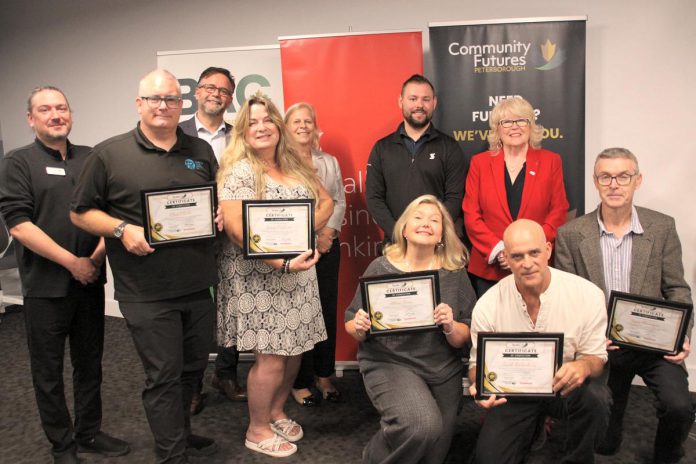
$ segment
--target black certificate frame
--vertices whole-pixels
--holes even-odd
[[[623,348],[627,348],[646,352],[657,353],[665,355],[676,355],[682,348],[686,335],[693,310],[693,304],[670,301],[656,298],[652,298],[640,295],[616,291],[611,291],[608,306],[607,338],[611,340],[613,344]],[[619,301],[622,301],[674,311],[680,311],[682,315],[679,328],[671,350],[667,350],[643,344],[630,342],[622,338],[619,332],[621,331],[621,324],[615,324],[614,318],[616,314],[616,306]]]
[[[153,248],[163,247],[194,241],[215,239],[217,235],[217,228],[215,221],[217,206],[217,185],[214,181],[205,183],[181,185],[159,188],[147,189],[141,190],[140,194],[141,200],[141,215],[145,239],[149,245]],[[153,224],[150,218],[151,214],[150,199],[161,195],[182,194],[189,192],[199,192],[204,191],[209,192],[210,200],[210,222],[209,233],[202,235],[188,236],[180,238],[166,238],[160,236],[159,231],[162,227],[161,224],[155,223]]]
[[[370,320],[370,330],[366,332],[366,336],[381,336],[398,333],[400,334],[436,330],[441,327],[433,322],[433,324],[409,327],[395,328],[384,327],[379,321],[379,311],[372,307],[370,301],[368,287],[375,284],[394,283],[408,283],[409,281],[426,279],[431,281],[431,293],[432,312],[440,302],[440,294],[439,275],[438,271],[421,271],[398,274],[387,274],[375,276],[363,277],[359,277],[363,308],[367,313]]]
[[[487,372],[485,363],[486,345],[488,341],[509,341],[513,343],[521,343],[538,342],[555,344],[554,368],[551,376],[553,377],[561,366],[563,358],[564,333],[512,332],[479,332],[477,336],[476,371],[476,400],[484,400],[493,395],[497,397],[533,398],[544,397],[555,397],[560,394],[552,390],[548,392],[508,392],[496,389],[492,383],[497,379],[497,372]]]
[[[314,250],[316,247],[315,220],[314,209],[315,199],[270,199],[268,200],[242,200],[243,254],[246,259],[263,259],[292,258],[304,252],[308,249]],[[258,249],[254,242],[257,242],[255,234],[250,232],[250,211],[256,208],[277,208],[284,205],[290,207],[304,207],[308,209],[308,223],[305,228],[307,235],[307,242],[310,247],[301,249],[278,251],[266,251]]]

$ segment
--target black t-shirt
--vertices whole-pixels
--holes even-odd
[[[113,137],[95,146],[78,182],[71,207],[75,212],[83,212],[89,209],[99,209],[114,217],[142,227],[141,190],[200,184],[214,181],[217,169],[217,163],[210,145],[203,140],[188,136],[177,128],[177,143],[168,151],[156,147],[147,139],[138,127],[130,132]],[[213,244],[210,240],[189,242],[160,248],[146,256],[137,256],[126,251],[121,241],[114,238],[106,238],[107,252],[114,276],[116,300],[129,302],[154,301],[184,296],[207,288],[217,283],[217,272]]]
[[[79,257],[89,257],[97,246],[99,238],[91,235],[74,226],[69,219],[70,203],[74,186],[90,151],[90,147],[69,144],[65,161],[59,152],[48,147],[36,139],[34,143],[10,152],[0,163],[0,210],[9,229],[25,222],[32,222],[60,246]],[[83,287],[66,268],[37,254],[15,240],[15,246],[24,297],[51,298],[66,297],[71,287]],[[106,280],[103,267],[100,278],[88,286],[102,286]]]

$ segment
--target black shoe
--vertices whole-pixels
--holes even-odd
[[[186,449],[185,453],[189,456],[200,457],[209,456],[217,452],[217,446],[214,440],[206,437],[205,437],[192,434],[187,437]]]
[[[77,457],[75,445],[70,448],[62,452],[53,452],[54,464],[79,464],[80,462],[79,458]]]
[[[94,453],[109,457],[115,457],[124,455],[130,453],[130,448],[127,442],[116,438],[100,431],[91,440],[85,441],[77,441],[77,453]]]

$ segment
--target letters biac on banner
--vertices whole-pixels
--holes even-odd
[[[282,113],[283,107],[282,83],[280,65],[280,53],[278,45],[260,46],[157,52],[157,67],[166,69],[176,76],[181,86],[184,104],[181,116],[182,121],[190,118],[197,112],[197,102],[194,95],[199,75],[205,69],[210,66],[227,68],[235,78],[236,84],[233,102],[223,118],[229,123],[233,123],[236,116],[237,111],[246,100],[258,90],[269,96]]]
[[[396,130],[402,118],[398,103],[402,83],[414,73],[423,73],[422,32],[391,32],[387,33],[362,33],[341,35],[280,38],[284,97],[286,107],[303,100],[315,106],[318,124],[324,134],[320,140],[321,148],[338,159],[343,177],[347,206],[340,237],[341,257],[337,314],[338,326],[342,327],[343,315],[355,292],[359,277],[370,262],[380,255],[381,232],[366,208],[364,188],[366,163],[373,144],[379,139]],[[337,334],[336,357],[338,361],[355,360],[356,343],[340,327]]]
[[[435,119],[436,126],[456,139],[468,158],[489,148],[486,139],[489,128],[488,121],[490,112],[499,100],[516,95],[524,96],[535,109],[538,124],[545,128],[542,147],[562,156],[565,185],[572,217],[584,213],[585,99],[585,52],[586,18],[577,18],[549,18],[500,21],[493,23],[435,23],[429,25],[430,49],[433,58],[434,82],[438,97]]]

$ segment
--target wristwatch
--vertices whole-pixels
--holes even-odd
[[[123,235],[125,227],[129,224],[128,223],[124,221],[118,225],[114,228],[113,233],[114,237],[118,239],[121,239]]]

